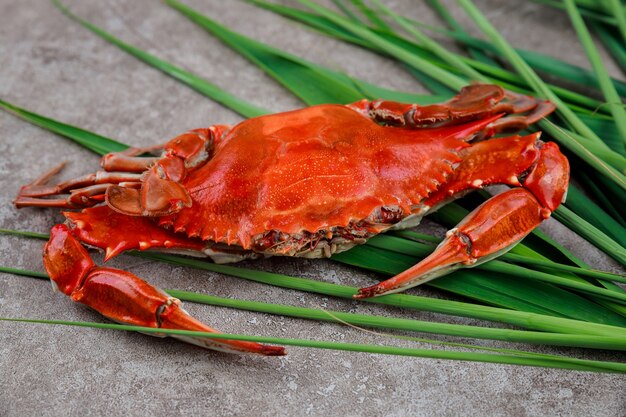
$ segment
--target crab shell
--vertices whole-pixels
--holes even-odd
[[[461,159],[457,153],[468,145],[466,141],[493,121],[493,117],[456,126],[423,130],[384,127],[343,105],[320,105],[299,110],[247,120],[234,127],[215,145],[207,162],[185,178],[182,184],[191,198],[191,205],[174,214],[160,219],[159,223],[189,236],[263,253],[322,257],[343,250],[412,216],[414,225],[418,216],[429,209],[421,203],[445,182]]]

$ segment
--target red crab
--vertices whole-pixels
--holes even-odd
[[[459,268],[482,263],[507,251],[551,214],[565,197],[569,174],[568,162],[554,143],[541,143],[539,133],[486,140],[501,132],[522,130],[552,112],[555,107],[549,102],[507,92],[496,86],[475,84],[462,89],[459,95],[447,102],[429,106],[365,100],[349,105],[321,105],[247,120],[235,126],[217,125],[184,133],[158,148],[129,150],[107,155],[102,159],[103,170],[53,186],[45,184],[60,166],[21,189],[15,201],[16,207],[35,206],[85,209],[79,212],[65,212],[67,223],[55,226],[44,251],[44,266],[59,290],[116,321],[145,326],[206,331],[215,331],[182,311],[178,301],[128,272],[95,265],[81,243],[106,250],[107,260],[125,250],[150,248],[194,252],[221,262],[276,255],[318,258],[344,251],[386,230],[416,226],[423,216],[471,190],[498,183],[517,187],[491,198],[467,216],[428,257],[410,269],[390,279],[359,291],[356,299],[402,291]],[[185,338],[204,347],[276,355],[284,354],[283,348],[238,341]],[[139,156],[159,149],[162,156]]]

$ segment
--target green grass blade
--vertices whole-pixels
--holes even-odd
[[[534,279],[571,289],[588,294],[599,296],[606,299],[626,305],[626,294],[621,293],[594,286],[588,282],[584,281],[576,281],[537,271],[500,261],[493,261],[487,264],[483,264],[481,269],[524,278]]]
[[[388,55],[385,50],[369,42],[338,26],[322,16],[296,9],[274,4],[260,0],[246,0],[249,2],[312,27],[326,35],[370,49],[378,53]],[[503,69],[487,65],[481,62],[464,57],[458,56],[465,63],[489,76],[492,82],[496,82],[506,88],[528,94],[528,87],[519,88],[526,85],[525,81],[517,75]],[[458,73],[455,68],[443,63],[418,45],[398,36],[394,33],[378,31],[374,28],[369,29],[387,41],[392,43],[450,72]],[[600,106],[601,102],[559,87],[550,85],[551,89],[561,97],[571,103],[583,106],[592,111]],[[430,77],[424,78],[423,74],[413,68],[409,67],[412,74],[429,89],[436,94],[446,94],[450,89],[435,81]],[[537,60],[541,62],[550,57],[545,57]],[[581,83],[586,86],[591,84],[587,81]],[[626,91],[626,83],[622,83],[625,91]],[[497,82],[498,80],[507,81],[507,83]],[[586,71],[577,67],[573,67],[581,71]],[[570,65],[556,60],[563,65]],[[604,111],[601,106],[599,111]],[[514,86],[508,83],[514,83]]]
[[[207,96],[246,117],[253,117],[266,114],[268,111],[236,97],[206,80],[196,75],[146,52],[136,47],[122,41],[100,28],[85,20],[84,20],[73,14],[58,0],[53,0],[54,4],[67,16],[100,37],[104,39],[138,59],[148,64],[179,81],[202,94]]]
[[[10,318],[0,318],[0,321],[30,323],[49,324],[129,331],[196,337],[203,337],[212,339],[243,340],[247,341],[280,345],[359,352],[440,359],[472,361],[544,367],[549,367],[596,372],[615,372],[622,373],[626,372],[626,364],[616,362],[596,361],[550,356],[541,356],[533,357],[516,355],[493,354],[473,352],[461,352],[444,350],[407,348],[388,346],[301,339],[297,339],[222,333],[209,333],[193,331],[155,328],[115,324],[88,322],[79,322],[56,320],[45,320]]]
[[[606,180],[606,184],[602,184],[603,176],[595,176],[591,173],[581,172],[584,170],[579,170],[577,177],[581,182],[606,212],[610,214],[622,227],[626,228],[626,215],[622,212],[621,208],[626,206],[626,195],[624,196],[623,201],[620,201],[619,196],[624,194],[620,189],[616,190],[613,190],[609,187],[614,186],[612,182]]]
[[[385,30],[392,31],[391,27],[382,19],[378,15],[374,10],[366,5],[363,0],[350,0],[351,2],[376,28]],[[361,22],[360,18],[358,21]]]
[[[363,41],[357,36],[340,26],[319,15],[302,10],[273,3],[263,0],[243,0],[249,3],[283,16],[305,24],[329,36],[365,47],[368,47],[367,43]],[[353,18],[345,12],[349,19],[360,25],[360,20],[352,13]],[[341,3],[341,0],[336,0],[337,3]]]
[[[502,322],[532,329],[553,332],[578,334],[613,335],[626,334],[626,328],[586,322],[519,311],[515,311],[466,303],[400,294],[395,294],[386,296],[363,300],[369,302],[428,311]],[[271,285],[298,290],[351,299],[353,295],[357,293],[357,288],[276,274],[268,272],[251,270],[228,265],[213,264],[201,260],[185,258],[177,256],[146,252],[130,252],[136,256],[221,273]],[[41,238],[46,238],[46,235],[29,232],[10,231],[10,234]],[[374,249],[362,245],[356,248]],[[582,328],[576,323],[586,323]],[[458,271],[468,273],[471,271]],[[371,259],[366,256],[365,260]]]
[[[241,54],[270,75],[306,103],[310,105],[326,103],[338,103],[343,104],[357,101],[363,98],[362,93],[355,88],[350,78],[343,74],[329,70],[305,60],[239,34],[231,30],[185,5],[175,0],[165,0],[167,4]]]
[[[606,23],[614,26],[617,25],[617,21],[613,16],[609,16],[603,13],[596,10],[591,10],[587,8],[581,8],[580,12],[586,17],[597,21]],[[565,7],[561,0],[532,0],[533,2],[547,5],[555,8],[564,9]],[[594,3],[587,3],[588,6]],[[592,0],[593,2],[597,2],[597,0]]]
[[[377,47],[384,50],[390,55],[396,58],[434,78],[454,90],[458,90],[467,84],[467,80],[464,79],[445,71],[428,61],[408,52],[408,51],[385,39],[368,29],[358,24],[348,20],[336,14],[332,11],[309,0],[297,0],[302,4],[308,7],[338,25],[371,43]]]
[[[462,25],[458,22],[444,5],[438,0],[427,0],[427,2],[432,9],[435,10],[442,19],[453,31],[467,36],[468,35]],[[470,56],[476,60],[485,64],[495,67],[500,67],[499,63],[494,60],[481,49],[471,46],[467,46],[467,49]]]
[[[615,124],[611,118],[607,116],[596,114],[584,114],[578,113],[578,115],[585,124],[595,131],[602,132],[602,136],[601,138],[607,145],[610,149],[621,154],[622,156],[626,156],[622,140]]]
[[[334,5],[339,8],[339,10],[343,13],[350,19],[353,21],[358,22],[360,21],[359,17],[348,7],[346,6],[342,0],[331,0]],[[252,1],[247,1],[250,2],[254,2]]]
[[[22,231],[7,229],[0,229],[0,234],[16,236],[26,237],[30,238],[48,240],[50,236],[49,234],[46,234],[28,231]]]
[[[63,123],[57,121],[16,106],[5,101],[0,100],[0,108],[5,110],[35,125],[73,140],[79,144],[96,153],[102,155],[111,152],[121,151],[127,149],[127,145],[75,126]]]
[[[582,86],[598,86],[598,81],[595,73],[591,71],[538,52],[515,48],[515,50],[532,68],[543,73],[550,74],[555,77],[576,83]],[[446,36],[468,47],[473,47],[479,50],[487,52],[502,58],[502,55],[497,47],[487,41],[473,37],[463,31],[459,30],[451,31],[429,25],[420,22],[410,21],[415,25],[426,28],[435,32]],[[611,81],[621,96],[626,96],[626,82],[613,78],[612,77]],[[593,24],[594,30],[597,25]]]
[[[622,39],[622,45],[626,45],[626,12],[624,6],[621,1],[617,0],[606,0],[608,3],[608,11],[613,14],[616,20],[618,29],[619,29]]]
[[[554,214],[555,218],[566,226],[570,228],[574,225],[581,236],[589,241],[626,267],[626,248],[613,240],[596,228],[594,226],[578,216],[566,207],[562,206]],[[620,238],[624,239],[624,235]]]
[[[480,319],[497,321],[515,325],[530,329],[561,333],[584,334],[591,334],[607,336],[626,335],[626,328],[525,312],[521,311],[516,311],[467,303],[402,294],[393,294],[364,300],[362,301],[399,307],[430,311]],[[353,295],[357,293],[357,288],[277,274],[263,271],[259,271],[227,265],[213,264],[198,260],[179,257],[170,255],[141,252],[134,255],[145,258],[212,271],[271,285],[343,298],[352,299]]]
[[[590,24],[604,45],[621,68],[623,73],[626,73],[626,50],[624,47],[623,41],[613,34],[613,31],[599,23],[595,22],[591,22]],[[618,90],[622,97],[626,96],[622,91]]]
[[[463,61],[458,59],[453,59],[453,55],[447,53],[447,50],[415,28],[404,19],[403,19],[389,8],[380,0],[373,0],[374,3],[397,23],[401,27],[415,38],[422,45],[441,58],[445,62],[461,71],[471,80],[483,80],[484,77]]]
[[[384,49],[362,39],[343,27],[333,22],[322,16],[294,8],[282,6],[261,0],[244,0],[249,3],[305,24],[317,30],[326,35],[355,44],[359,46],[373,50],[380,54],[387,54]],[[448,87],[420,70],[407,65],[407,71],[412,75],[426,88],[434,94],[439,95],[446,95],[448,96],[457,91]],[[378,32],[378,34],[388,41],[406,48],[406,42],[397,37],[392,32]],[[357,19],[350,19],[356,24],[362,26],[362,23]],[[419,46],[414,52],[426,59],[420,52]]]
[[[464,325],[369,315],[290,306],[286,305],[220,297],[179,290],[167,289],[166,292],[172,296],[184,301],[237,309],[320,321],[335,322],[340,321],[356,326],[427,333],[462,337],[506,341],[511,342],[600,349],[626,350],[626,337],[606,337],[539,332]],[[0,272],[48,280],[47,274],[41,272],[24,270],[0,266]]]
[[[580,218],[588,220],[596,227],[622,246],[626,248],[626,228],[597,205],[582,193],[580,189],[571,183],[568,189],[568,195],[566,203],[566,207],[576,213]],[[558,215],[561,216],[561,211]],[[575,222],[577,223],[577,218]]]
[[[580,14],[573,0],[564,0],[565,7],[575,29],[591,64],[597,76],[599,84],[607,103],[606,104],[612,113],[614,122],[616,125],[624,144],[626,144],[626,110],[623,106],[621,99],[614,87],[607,71]],[[624,11],[619,6],[619,10]]]
[[[579,132],[590,141],[599,146],[605,145],[594,132],[590,129],[550,90],[536,74],[487,20],[470,0],[457,0],[472,19],[493,42],[515,68],[527,81],[539,95],[552,101],[557,105],[559,114]],[[540,127],[558,139],[570,149],[621,187],[626,190],[626,177],[620,172],[613,169],[600,158],[587,150],[574,135],[568,135],[558,128],[547,121],[541,121]],[[626,169],[626,165],[618,167],[622,172]]]

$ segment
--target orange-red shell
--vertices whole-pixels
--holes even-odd
[[[219,141],[210,160],[184,180],[183,184],[192,198],[192,206],[167,219],[162,219],[163,224],[173,224],[175,230],[205,239],[248,247],[252,237],[268,230],[277,230],[285,233],[314,232],[336,226],[347,226],[350,222],[364,219],[377,208],[383,206],[400,206],[405,216],[426,197],[444,183],[460,159],[457,153],[471,136],[493,121],[493,117],[451,127],[428,129],[407,129],[381,126],[348,107],[337,105],[321,105],[298,110],[250,119],[236,126]]]

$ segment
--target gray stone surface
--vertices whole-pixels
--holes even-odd
[[[211,353],[185,344],[122,332],[39,325],[1,323],[0,328],[0,415],[273,415],[626,415],[625,378],[621,376],[509,366],[291,348],[286,358],[262,358]],[[189,129],[216,123],[236,123],[240,117],[132,58],[62,16],[48,1],[0,1],[0,98],[134,145],[150,145]],[[279,111],[301,106],[297,100],[258,69],[163,4],[147,1],[71,2],[74,11],[119,36],[198,73],[253,103]],[[238,31],[321,64],[391,88],[420,91],[420,86],[397,64],[360,49],[335,41],[271,14],[239,2],[188,0],[189,4]],[[45,232],[62,217],[55,210],[15,210],[10,203],[20,186],[61,160],[73,161],[61,175],[66,178],[91,171],[99,158],[80,147],[0,111],[0,227]],[[424,312],[408,312],[273,288],[214,273],[207,273],[121,256],[110,264],[130,270],[162,287],[303,306],[461,323],[476,322]],[[478,5],[515,45],[547,53],[582,66],[589,65],[564,15],[529,2],[477,1]],[[392,341],[343,326],[188,304],[191,313],[225,331],[369,343],[411,344]],[[42,281],[0,274],[0,316],[102,321],[96,313],[73,304]],[[352,285],[373,283],[371,274],[327,261],[275,259],[246,266]],[[2,264],[41,271],[41,241],[0,236]],[[617,271],[619,267],[591,246],[550,219],[545,227],[557,240],[596,267]],[[388,2],[395,9],[426,22],[435,19],[423,3],[408,0]],[[533,348],[539,351],[563,353],[589,358],[623,359],[623,355],[552,348]],[[445,297],[423,288],[412,292]],[[481,342],[486,346],[504,346],[500,343]]]

